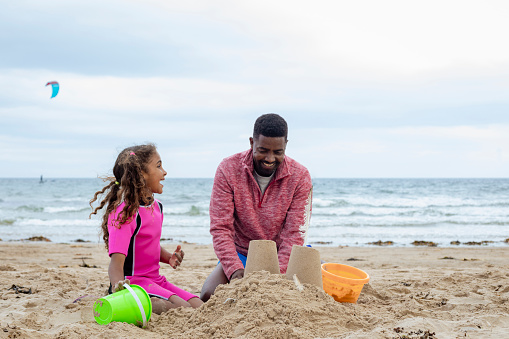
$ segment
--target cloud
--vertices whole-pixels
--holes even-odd
[[[503,43],[509,24],[505,17],[509,6],[506,2],[489,0],[481,3],[447,0],[421,3],[402,1],[274,1],[241,2],[232,0],[179,2],[157,0],[109,1],[20,0],[5,3],[0,14],[0,43],[5,47],[0,55],[0,118],[0,144],[5,151],[0,157],[8,165],[1,169],[0,176],[39,175],[42,170],[55,176],[94,176],[107,170],[120,148],[151,140],[159,145],[161,155],[170,162],[169,176],[212,176],[219,161],[224,157],[247,148],[253,122],[261,114],[274,111],[285,117],[290,125],[289,154],[309,167],[314,176],[506,176],[509,166],[503,145],[507,145],[509,69],[509,47]],[[61,93],[50,101],[50,89],[43,85],[50,80],[60,81]]]
[[[213,19],[230,25],[255,41],[263,41],[266,48],[251,56],[279,65],[282,72],[289,76],[292,72],[297,76],[315,76],[329,78],[364,78],[364,80],[376,78],[390,79],[399,78],[406,81],[447,73],[451,76],[476,75],[479,69],[487,70],[508,69],[509,47],[502,43],[509,25],[505,18],[509,5],[502,1],[486,1],[481,4],[461,1],[429,1],[421,4],[407,1],[364,1],[360,2],[324,0],[316,1],[263,1],[249,2],[221,1],[214,6],[205,1],[189,3],[175,3],[158,0],[151,0],[150,4],[171,13],[175,11]],[[250,60],[251,65],[257,62]],[[248,58],[252,55],[244,54]]]
[[[491,177],[506,177],[509,166],[509,152],[502,146],[509,144],[509,124],[498,124],[479,127],[463,126],[438,127],[434,126],[383,128],[327,129],[329,128],[298,130],[291,133],[298,136],[289,142],[287,153],[304,163],[315,177]]]

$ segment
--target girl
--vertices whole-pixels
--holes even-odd
[[[167,281],[165,277],[159,274],[159,262],[167,263],[175,269],[181,264],[184,254],[179,245],[174,253],[170,253],[160,246],[160,241],[163,217],[163,210],[161,202],[155,199],[153,193],[163,193],[161,181],[165,180],[167,172],[163,169],[161,159],[154,144],[148,144],[125,148],[118,156],[113,169],[114,177],[108,178],[111,182],[100,191],[96,192],[90,204],[97,200],[98,195],[107,192],[106,196],[90,215],[95,214],[106,205],[106,209],[101,226],[103,237],[111,259],[108,272],[110,280],[110,293],[123,289],[125,284],[132,283],[143,287],[151,297],[153,308],[153,312],[159,314],[171,308],[175,308],[180,306],[197,308],[203,303],[198,297],[173,285]]]

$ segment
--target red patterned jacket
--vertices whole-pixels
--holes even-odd
[[[303,246],[306,235],[311,213],[312,197],[312,183],[310,175],[306,168],[294,160],[286,156],[274,175],[272,180],[267,187],[263,196],[257,182],[252,174],[254,170],[252,150],[248,150],[231,156],[223,160],[218,167],[215,175],[210,204],[210,217],[211,223],[210,230],[216,255],[221,262],[225,273],[229,279],[236,270],[244,268],[235,251],[247,255],[250,240],[272,240],[276,242],[281,273],[285,273],[293,244]]]

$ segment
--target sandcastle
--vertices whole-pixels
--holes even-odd
[[[289,279],[293,279],[294,274],[301,283],[313,284],[321,289],[323,288],[320,255],[319,251],[310,247],[293,245],[286,273],[286,277]]]
[[[280,272],[276,243],[270,240],[252,240],[249,244],[248,252],[245,270],[245,274],[253,273],[253,272],[265,270],[273,274],[279,274]]]
[[[321,263],[319,251],[310,247],[293,245],[286,273],[286,277],[291,280],[296,276],[300,283],[312,284],[320,288],[323,288],[322,280]],[[251,273],[264,270],[274,274],[280,274],[276,243],[270,240],[251,240],[249,246],[245,270],[245,274]]]

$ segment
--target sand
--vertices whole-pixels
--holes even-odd
[[[219,288],[215,296],[198,310],[178,308],[161,315],[153,315],[147,328],[143,329],[127,323],[96,324],[92,314],[92,306],[96,299],[104,295],[108,286],[108,257],[103,245],[87,243],[63,244],[32,242],[0,242],[0,338],[198,338],[498,338],[509,338],[509,247],[465,247],[459,248],[415,247],[404,248],[382,247],[317,247],[324,261],[342,263],[362,269],[370,275],[371,281],[364,288],[356,304],[339,303],[315,286],[305,284],[302,291],[293,282],[280,275],[258,272]],[[217,262],[211,246],[183,244],[186,255],[182,266],[175,270],[166,265],[161,271],[171,282],[198,295],[202,284]],[[176,244],[163,244],[169,250],[173,250]]]

